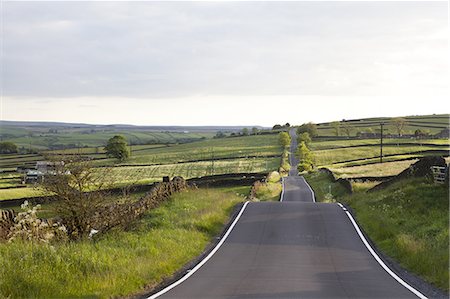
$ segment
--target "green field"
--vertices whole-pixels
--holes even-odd
[[[418,129],[433,135],[436,134],[449,127],[450,123],[450,114],[441,114],[439,115],[411,116],[402,117],[407,121],[403,134],[413,134]],[[380,124],[381,122],[385,123],[384,130],[385,135],[389,134],[396,135],[397,133],[396,129],[392,122],[394,118],[384,117],[378,118],[356,119],[354,120],[340,121],[341,131],[340,136],[347,136],[342,128],[348,125],[351,129],[351,136],[355,137],[358,132],[370,133],[371,132],[376,133],[380,131]],[[336,135],[331,123],[322,123],[318,125],[318,130],[319,136],[327,136],[331,137]]]
[[[161,181],[163,176],[170,176],[168,177],[181,176],[187,178],[199,177],[209,175],[235,173],[266,173],[270,171],[277,170],[280,164],[280,158],[253,158],[249,159],[237,159],[217,161],[208,161],[189,163],[170,164],[150,166],[138,166],[114,167],[111,174],[120,182],[128,181],[132,182],[137,181],[141,183],[148,182]]]
[[[337,177],[346,178],[357,177],[370,176],[377,177],[397,175],[398,174],[409,167],[412,164],[418,161],[417,159],[411,160],[388,162],[349,167],[344,167],[340,168],[336,167],[329,168]]]
[[[15,242],[11,243],[0,243],[0,298],[71,298],[75,297],[92,298],[103,298],[120,297],[143,291],[144,287],[155,286],[202,252],[208,243],[212,241],[222,229],[229,217],[233,208],[249,192],[249,187],[202,189],[184,191],[173,196],[171,200],[148,212],[128,230],[116,229],[102,236],[93,242],[87,240],[78,242],[47,244]]]
[[[83,149],[82,155],[94,158],[92,164],[96,167],[110,167],[114,166],[110,174],[117,184],[136,183],[149,183],[162,180],[162,176],[181,176],[185,178],[199,177],[207,175],[235,173],[246,173],[250,172],[267,173],[278,169],[280,165],[282,150],[278,144],[278,135],[257,135],[251,136],[215,139],[210,139],[183,144],[163,145],[145,145],[133,146],[133,151],[130,158],[121,163],[114,159],[107,159],[103,153],[93,148]],[[18,189],[2,189],[0,184],[0,200],[28,197],[42,196],[42,192],[35,190],[32,186]],[[9,166],[14,168],[27,162],[33,165],[34,161],[42,160],[43,156],[17,155],[4,155],[0,161],[9,161]],[[77,154],[78,149],[59,151],[47,151],[46,154]],[[4,180],[5,185],[21,184],[18,179]]]
[[[40,150],[58,147],[67,147],[71,148],[80,147],[101,147],[105,145],[108,139],[118,134],[125,136],[131,144],[143,144],[154,143],[158,144],[171,143],[176,143],[199,140],[212,137],[216,134],[212,132],[195,133],[173,132],[146,132],[126,130],[122,130],[118,131],[114,130],[109,130],[96,131],[84,130],[80,131],[74,130],[61,131],[57,133],[51,133],[39,131],[32,131],[28,130],[17,133],[11,133],[11,128],[4,126],[0,132],[4,137],[2,141],[9,141],[13,142],[19,146],[27,149],[31,148]]]
[[[318,150],[314,151],[315,161],[317,166],[323,166],[330,165],[342,162],[354,160],[361,160],[370,158],[379,157],[380,153],[380,146],[364,146],[362,147],[353,147],[349,149],[344,148],[340,148],[328,150]],[[383,155],[399,155],[399,156],[407,154],[421,154],[417,152],[434,150],[437,148],[430,146],[419,146],[421,145],[413,146],[400,146],[395,145],[391,146],[383,146]],[[447,150],[448,153],[448,149],[443,149],[444,151]]]

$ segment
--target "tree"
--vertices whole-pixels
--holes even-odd
[[[18,148],[17,145],[12,142],[0,142],[0,154],[7,154],[16,153],[18,152]]]
[[[59,199],[53,207],[62,220],[68,231],[70,238],[77,239],[87,236],[93,227],[93,221],[98,210],[105,204],[109,194],[107,190],[113,187],[113,177],[111,172],[111,168],[94,168],[91,161],[87,161],[80,156],[63,159],[72,161],[68,163],[55,162],[55,174],[46,176],[41,185],[43,189],[56,196]],[[91,190],[97,190],[94,192],[86,192]]]
[[[333,129],[336,136],[340,136],[340,131],[341,127],[340,126],[340,122],[336,121],[335,121],[331,123],[331,125]]]
[[[287,132],[280,132],[279,135],[279,141],[280,145],[284,148],[289,146],[291,142],[291,138]]]
[[[308,171],[312,170],[314,161],[314,157],[313,154],[306,145],[306,143],[302,141],[298,147],[296,154],[299,159],[298,169],[300,172],[303,171]]]
[[[255,127],[252,128],[252,133],[253,135],[257,135],[259,133],[259,129]]]
[[[289,126],[291,126],[289,122],[287,122],[284,126],[284,127],[289,128],[291,127]]]
[[[306,132],[312,137],[318,136],[317,125],[311,122],[308,123],[305,123],[300,126],[297,130],[297,134],[300,134]]]
[[[307,145],[309,145],[311,142],[312,141],[310,136],[308,132],[304,132],[299,135],[298,140],[299,143],[303,142]]]
[[[282,128],[283,127],[279,124],[277,124],[273,126],[272,130],[281,130]]]
[[[351,135],[353,130],[353,127],[352,127],[346,122],[345,121],[342,127],[344,131],[348,138],[350,138]]]
[[[392,123],[396,130],[398,134],[398,136],[402,136],[402,135],[404,128],[405,127],[407,122],[406,119],[402,118],[394,118],[392,121]]]
[[[220,131],[218,131],[214,137],[215,138],[222,138],[226,137],[226,134],[224,132]]]
[[[120,135],[116,135],[108,140],[106,147],[104,148],[108,157],[112,157],[122,161],[128,158],[129,156],[129,151],[127,142],[125,138],[126,137],[124,137]]]
[[[248,136],[249,134],[249,129],[248,128],[244,128],[242,129],[242,133],[244,136]]]

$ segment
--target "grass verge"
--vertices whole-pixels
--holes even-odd
[[[95,241],[85,241],[51,245],[15,242],[0,244],[0,297],[13,298],[34,297],[45,298],[90,297],[101,298],[123,296],[138,292],[149,286],[157,285],[166,277],[171,275],[204,250],[205,246],[218,234],[228,219],[233,207],[242,200],[241,192],[245,192],[244,188],[219,188],[190,190],[174,195],[171,200],[150,211],[129,230],[114,230]]]
[[[327,201],[330,197],[341,202],[348,204],[355,212],[359,223],[381,251],[393,258],[404,267],[420,276],[435,286],[448,292],[449,288],[449,233],[448,220],[449,210],[448,201],[449,195],[447,186],[434,185],[422,178],[407,179],[396,183],[383,190],[371,193],[366,193],[367,188],[359,186],[352,195],[347,194],[337,183],[331,183],[325,174],[315,173],[304,176],[315,191],[318,201]]]

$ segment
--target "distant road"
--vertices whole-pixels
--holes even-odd
[[[289,177],[284,179],[284,189],[281,202],[258,202],[246,204],[222,244],[214,254],[199,267],[190,273],[190,277],[171,286],[153,297],[170,298],[418,298],[415,294],[397,281],[376,261],[362,241],[344,209],[337,204],[315,203],[313,193],[305,180],[295,172],[297,160],[292,157],[293,166]],[[295,132],[291,132],[293,139],[292,148],[296,149]]]

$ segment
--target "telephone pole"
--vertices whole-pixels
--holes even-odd
[[[380,163],[383,163],[383,129],[384,123],[382,123],[384,122],[380,123],[381,128],[380,133]]]

